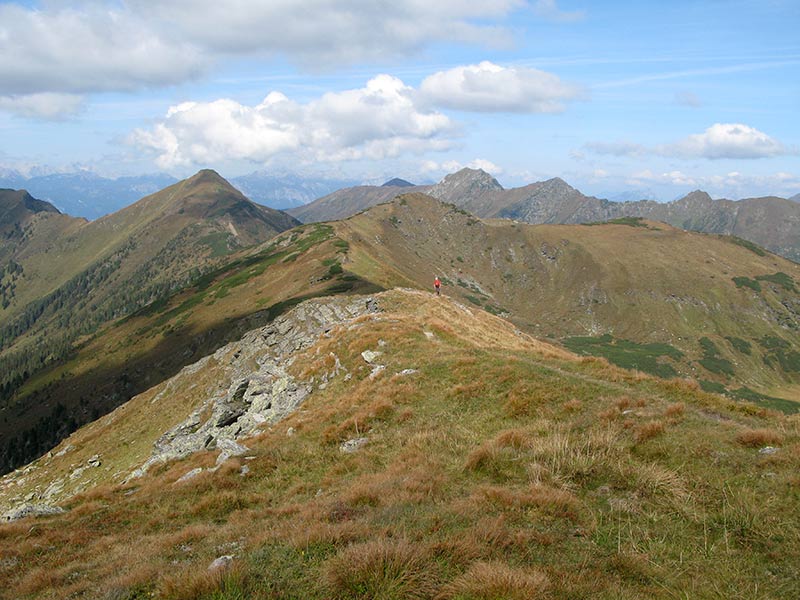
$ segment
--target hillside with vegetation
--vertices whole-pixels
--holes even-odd
[[[21,389],[27,381],[53,366],[60,365],[105,324],[125,316],[174,293],[225,262],[231,254],[264,241],[299,223],[284,213],[254,204],[213,171],[201,171],[196,175],[145,198],[123,210],[93,222],[68,217],[49,210],[15,216],[21,234],[6,238],[2,245],[7,261],[2,270],[3,308],[0,313],[0,433],[3,470],[32,457],[58,440],[53,431],[65,432],[127,399],[124,388],[108,392],[115,400],[101,400],[109,381],[96,382],[97,389],[75,388],[73,393],[57,392],[51,400],[28,396]],[[70,398],[79,393],[86,410],[76,412]],[[49,425],[36,425],[42,418],[49,419]],[[22,435],[30,436],[24,443],[19,443]]]
[[[800,342],[800,266],[737,238],[684,232],[668,225],[636,219],[625,219],[599,224],[533,226],[501,220],[481,220],[452,205],[443,204],[423,195],[406,195],[334,225],[338,234],[351,243],[346,268],[385,287],[408,284],[429,289],[435,276],[442,278],[445,293],[511,319],[521,328],[580,353],[603,356],[621,366],[634,368],[664,377],[692,377],[710,391],[729,392],[791,411],[798,405],[780,399],[800,400],[800,355],[796,350]]]
[[[580,357],[532,338],[507,321],[447,297],[411,290],[395,290],[365,297],[312,299],[151,389],[67,439],[49,455],[0,481],[0,504],[28,498],[27,518],[0,525],[0,563],[5,597],[22,598],[418,598],[789,598],[799,594],[800,536],[797,502],[800,439],[797,418],[703,392],[695,383],[618,369],[602,358]],[[274,410],[299,390],[307,391],[300,405],[285,413]],[[178,442],[190,440],[199,432],[199,447],[181,454]],[[178,450],[173,458],[153,461],[171,448]]]
[[[428,288],[436,274],[443,279],[445,294],[510,319],[521,329],[581,354],[605,357],[616,365],[668,378],[687,377],[698,381],[704,389],[791,413],[797,411],[799,369],[797,348],[798,266],[738,239],[687,233],[665,225],[633,219],[603,224],[567,226],[532,226],[499,220],[479,220],[459,208],[413,193],[341,222],[304,226],[288,232],[263,245],[232,255],[219,267],[129,317],[86,336],[74,353],[23,382],[2,414],[6,430],[16,434],[6,446],[6,469],[39,454],[79,425],[97,417],[241,335],[247,328],[266,323],[290,306],[312,296],[404,287]]]

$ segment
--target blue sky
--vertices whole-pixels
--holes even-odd
[[[726,198],[800,194],[800,4],[797,0],[632,2],[592,2],[573,0],[467,0],[309,1],[188,0],[52,2],[0,2],[0,167],[22,170],[87,168],[107,176],[163,171],[182,177],[208,166],[230,177],[258,170],[351,178],[376,182],[396,175],[417,182],[434,181],[464,165],[489,170],[507,187],[558,176],[587,193],[603,196],[625,193],[667,200],[698,188]]]

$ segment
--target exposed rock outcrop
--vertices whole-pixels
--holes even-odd
[[[210,397],[185,420],[162,435],[156,442],[151,457],[128,476],[128,480],[141,476],[153,465],[181,457],[201,450],[220,449],[218,465],[230,457],[247,453],[247,447],[238,441],[256,432],[261,425],[278,422],[298,407],[311,392],[314,382],[298,380],[288,373],[287,367],[293,363],[296,353],[307,348],[337,325],[379,310],[374,297],[311,299],[266,326],[247,333],[243,338],[220,349],[214,354],[183,370],[175,378],[190,377],[212,360],[218,365],[220,379],[228,383],[228,388]],[[333,372],[323,375],[321,385],[344,369],[335,356]],[[171,386],[167,385],[162,393],[169,393]]]

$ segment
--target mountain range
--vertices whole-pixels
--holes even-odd
[[[0,407],[5,461],[20,467],[0,478],[0,556],[1,594],[14,598],[416,598],[421,599],[552,598],[797,597],[800,529],[797,511],[798,433],[800,266],[738,238],[685,231],[656,221],[628,217],[604,223],[531,225],[506,219],[484,219],[406,186],[405,193],[342,221],[298,225],[277,234],[264,213],[211,171],[204,171],[97,222],[72,219],[14,194],[22,234],[6,249],[23,268],[17,301],[35,278],[18,247],[49,248],[50,261],[79,264],[77,247],[90,246],[94,257],[133,239],[132,249],[112,262],[117,283],[101,278],[82,289],[59,286],[61,301],[47,305],[55,316],[83,310],[76,298],[131,282],[130,256],[153,268],[129,290],[144,288],[163,273],[176,284],[144,305],[96,302],[120,311],[97,319],[62,355],[31,373]],[[48,246],[37,232],[57,219],[65,231]],[[435,274],[443,280],[442,296],[428,292]],[[58,319],[48,321],[48,333],[69,332]]]
[[[91,171],[84,171],[61,173],[37,173],[27,176],[11,169],[0,169],[0,188],[15,189],[24,189],[35,197],[51,203],[63,213],[92,220],[122,209],[146,195],[154,193],[178,181],[169,174],[159,173],[113,178],[101,176]],[[250,200],[269,207],[279,209],[301,206],[337,189],[353,186],[356,182],[349,179],[300,177],[295,175],[257,171],[249,174],[231,178],[230,183],[245,194]]]
[[[466,168],[447,176],[434,186],[419,186],[407,189],[428,194],[444,202],[452,203],[480,217],[489,218],[505,218],[534,224],[583,223],[626,217],[638,217],[667,223],[688,230],[738,236],[795,261],[800,261],[800,204],[794,201],[775,197],[753,198],[736,201],[714,200],[705,192],[695,191],[676,201],[664,203],[648,200],[625,202],[614,202],[585,195],[558,178],[506,190],[489,174],[481,170]],[[372,186],[359,186],[352,188],[339,190],[312,203],[289,211],[301,221],[309,222],[343,218],[390,199],[387,188]]]

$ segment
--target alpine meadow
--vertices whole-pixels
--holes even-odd
[[[576,0],[336,2],[122,1],[0,2],[0,598],[11,600],[561,600],[778,600],[800,597],[800,124],[796,1],[582,3]]]

